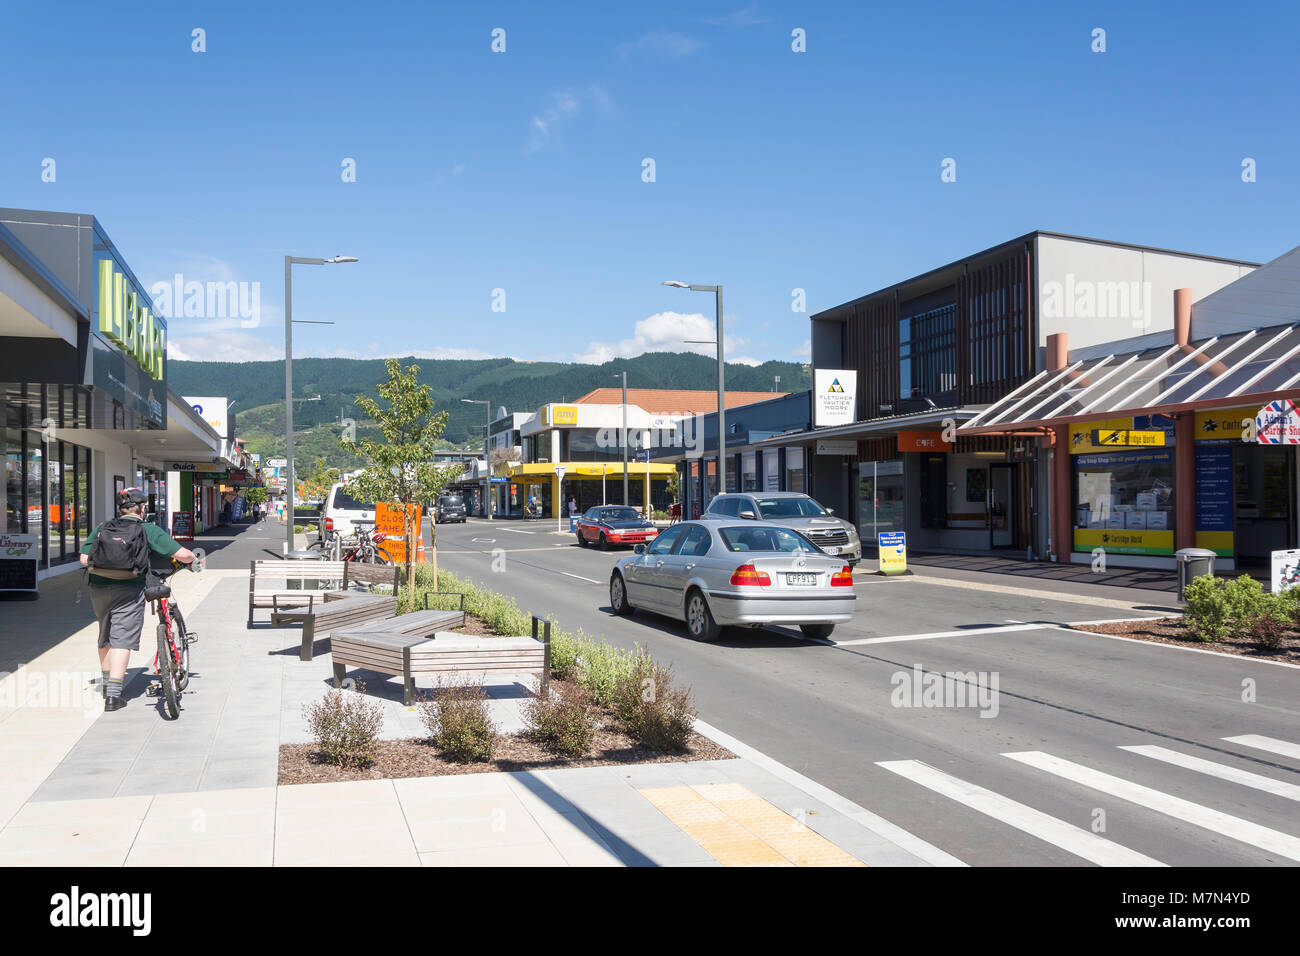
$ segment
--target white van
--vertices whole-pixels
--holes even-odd
[[[322,534],[331,531],[336,531],[343,536],[351,535],[355,530],[354,524],[358,521],[367,522],[367,529],[373,529],[376,516],[376,507],[374,503],[358,499],[349,493],[349,486],[342,483],[335,483],[330,490],[321,509]]]

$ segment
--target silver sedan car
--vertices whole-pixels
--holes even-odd
[[[827,639],[837,623],[850,621],[856,604],[852,571],[844,559],[826,555],[799,532],[768,522],[729,518],[700,520],[669,526],[648,546],[638,544],[635,554],[617,561],[610,577],[610,603],[615,614],[626,615],[639,607],[685,621],[692,637],[711,642],[724,626],[798,625],[808,638]]]

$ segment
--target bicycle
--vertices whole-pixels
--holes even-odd
[[[180,610],[171,598],[171,588],[165,581],[182,566],[174,562],[171,571],[162,572],[155,570],[148,572],[159,581],[145,590],[145,597],[152,605],[154,613],[159,619],[156,632],[158,649],[154,661],[158,683],[145,690],[148,696],[163,695],[165,713],[170,720],[179,717],[181,695],[188,686],[190,677],[190,645],[198,641],[198,635],[187,628]]]
[[[345,538],[337,531],[332,530],[308,545],[308,550],[323,550],[327,555],[337,555],[334,560],[373,564],[390,565],[393,559],[378,545],[388,537],[382,532],[365,533],[357,531]]]

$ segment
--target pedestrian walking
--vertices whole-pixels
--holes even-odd
[[[143,520],[144,504],[147,498],[139,489],[131,488],[117,494],[118,516],[96,526],[80,548],[81,564],[88,569],[88,580],[92,604],[99,623],[98,648],[106,713],[126,707],[121,690],[131,651],[138,650],[145,619],[145,593],[150,552],[185,563],[194,562],[195,554],[181,545],[158,525]]]
[[[571,517],[577,513],[578,508],[575,497],[571,496],[568,502],[568,512]]]

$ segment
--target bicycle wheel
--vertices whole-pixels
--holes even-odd
[[[178,702],[179,692],[176,682],[175,666],[165,623],[159,623],[157,630],[158,654],[157,658],[160,683],[163,691],[166,716],[170,719],[177,719],[179,712]]]
[[[187,689],[190,676],[190,666],[189,635],[181,613],[177,608],[170,608],[173,624],[173,632],[175,636],[175,645],[179,652],[180,658],[180,664],[177,676],[177,682],[178,690],[183,691]]]
[[[367,563],[373,563],[383,565],[392,565],[392,560],[386,551],[376,548],[369,555]]]

